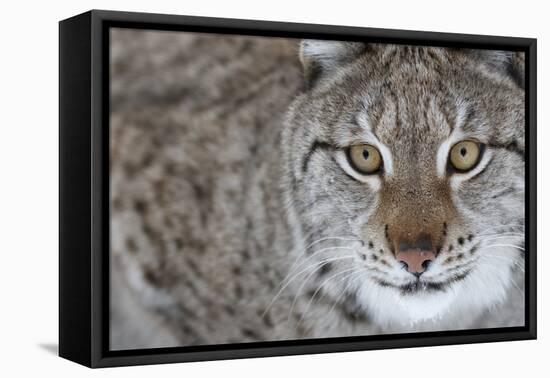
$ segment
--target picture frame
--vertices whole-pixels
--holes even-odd
[[[59,211],[60,217],[59,240],[59,356],[89,367],[102,367],[321,353],[536,339],[536,307],[536,39],[320,25],[138,13],[93,10],[59,22],[59,171]],[[111,350],[109,346],[109,310],[110,284],[109,263],[110,239],[109,196],[109,111],[110,107],[109,32],[110,28],[120,28],[259,36],[336,40],[446,47],[451,48],[498,49],[525,52],[525,221],[525,325],[521,327],[491,328],[307,339],[141,349]]]

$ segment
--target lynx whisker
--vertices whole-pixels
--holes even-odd
[[[477,237],[481,237],[504,236],[509,236],[511,237],[516,236],[520,237],[521,236],[525,236],[525,234],[524,233],[516,232],[505,232],[501,233],[495,233],[481,234],[477,235]]]
[[[519,288],[513,277],[511,277],[510,282],[518,291],[521,295],[524,295],[524,291]],[[486,266],[486,268],[493,271],[497,271],[497,269],[495,267],[491,266]]]
[[[489,258],[495,258],[503,260],[503,261],[507,261],[513,264],[519,268],[522,272],[525,272],[524,267],[522,264],[520,264],[518,259],[516,259],[504,256],[500,256],[492,254],[485,254],[482,256]]]
[[[295,306],[298,299],[303,289],[309,280],[313,275],[316,271],[317,270],[315,270],[310,273],[307,276],[303,281],[296,292],[296,293],[292,302],[288,313],[287,322],[289,322]]]
[[[340,292],[339,296],[335,299],[334,303],[329,310],[326,315],[327,317],[333,312],[336,307],[337,304],[340,303],[340,298],[344,296],[350,287],[355,283],[362,277],[364,272],[363,270],[360,270],[354,273],[353,273],[348,277],[343,277],[349,279],[349,281]]]
[[[315,245],[326,241],[351,241],[349,242],[357,241],[361,241],[361,239],[357,238],[350,237],[344,236],[333,236],[329,237],[324,237],[316,240],[310,243],[300,251],[298,252],[298,256],[291,266],[290,270],[292,270],[299,261],[308,250]]]
[[[348,278],[351,273],[348,272],[354,272],[361,269],[357,267],[353,267],[337,273],[328,278],[316,289],[308,302],[304,311],[303,311],[301,316],[297,324],[299,325],[304,319],[305,315],[308,311],[316,296],[323,287],[329,282],[335,278],[340,276],[344,274],[348,274]],[[289,313],[289,317],[290,319],[290,315]]]
[[[511,244],[493,244],[491,245],[484,246],[481,248],[485,249],[501,247],[508,247],[518,249],[522,251],[525,251],[525,248],[522,247],[517,245]]]
[[[309,266],[297,273],[292,276],[280,289],[266,308],[261,317],[265,316],[271,307],[283,291],[298,277],[302,274],[306,272],[310,269],[315,268],[314,272],[319,269],[328,262],[336,261],[355,258],[355,256],[351,255],[349,256],[345,256],[325,259],[315,263]]]
[[[349,250],[353,251],[354,249],[355,248],[344,246],[337,246],[333,247],[327,247],[316,251],[301,261],[299,261],[300,259],[297,260],[289,270],[287,277],[297,270],[299,268],[309,261],[310,261],[315,257],[320,254],[327,251],[338,250]],[[304,256],[299,256],[302,257]]]
[[[506,242],[509,241],[513,241],[518,242],[518,238],[524,239],[523,234],[520,238],[520,236],[509,236],[503,235],[505,236],[498,236],[483,238],[479,241],[483,244],[484,243],[488,243],[502,241]],[[483,245],[481,246],[484,247]]]

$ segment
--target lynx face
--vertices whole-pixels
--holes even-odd
[[[520,290],[521,282],[514,282],[513,271],[523,270],[524,218],[524,100],[522,55],[492,51],[478,52],[437,48],[312,41],[302,43],[302,57],[309,89],[293,103],[282,142],[284,166],[288,177],[285,183],[290,211],[300,225],[304,260],[320,267],[318,277],[328,297],[367,312],[380,324],[408,324],[448,317],[459,317],[489,308],[503,300],[509,290]]]

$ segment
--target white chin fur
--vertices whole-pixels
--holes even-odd
[[[356,292],[358,303],[367,311],[377,325],[384,328],[386,332],[400,332],[467,328],[475,326],[476,317],[485,311],[503,302],[506,298],[508,290],[512,290],[511,285],[513,278],[509,263],[504,259],[498,259],[487,257],[481,257],[476,264],[476,268],[463,280],[455,283],[444,291],[421,292],[403,295],[397,289],[389,287],[382,287],[369,279],[365,279]],[[515,250],[504,248],[498,252],[504,256],[514,256]],[[480,256],[485,252],[480,250]],[[492,249],[488,254],[494,253]]]
[[[416,323],[441,319],[447,312],[456,298],[456,291],[423,293],[418,293],[407,295],[402,295],[398,290],[388,287],[383,287],[369,280],[364,282],[357,292],[358,300],[366,309],[378,325],[389,327],[393,326],[404,327],[414,327]]]

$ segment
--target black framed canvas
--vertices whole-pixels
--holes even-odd
[[[102,11],[94,10],[60,22],[60,356],[94,368],[98,367],[530,339],[536,338],[536,39],[532,39]]]

